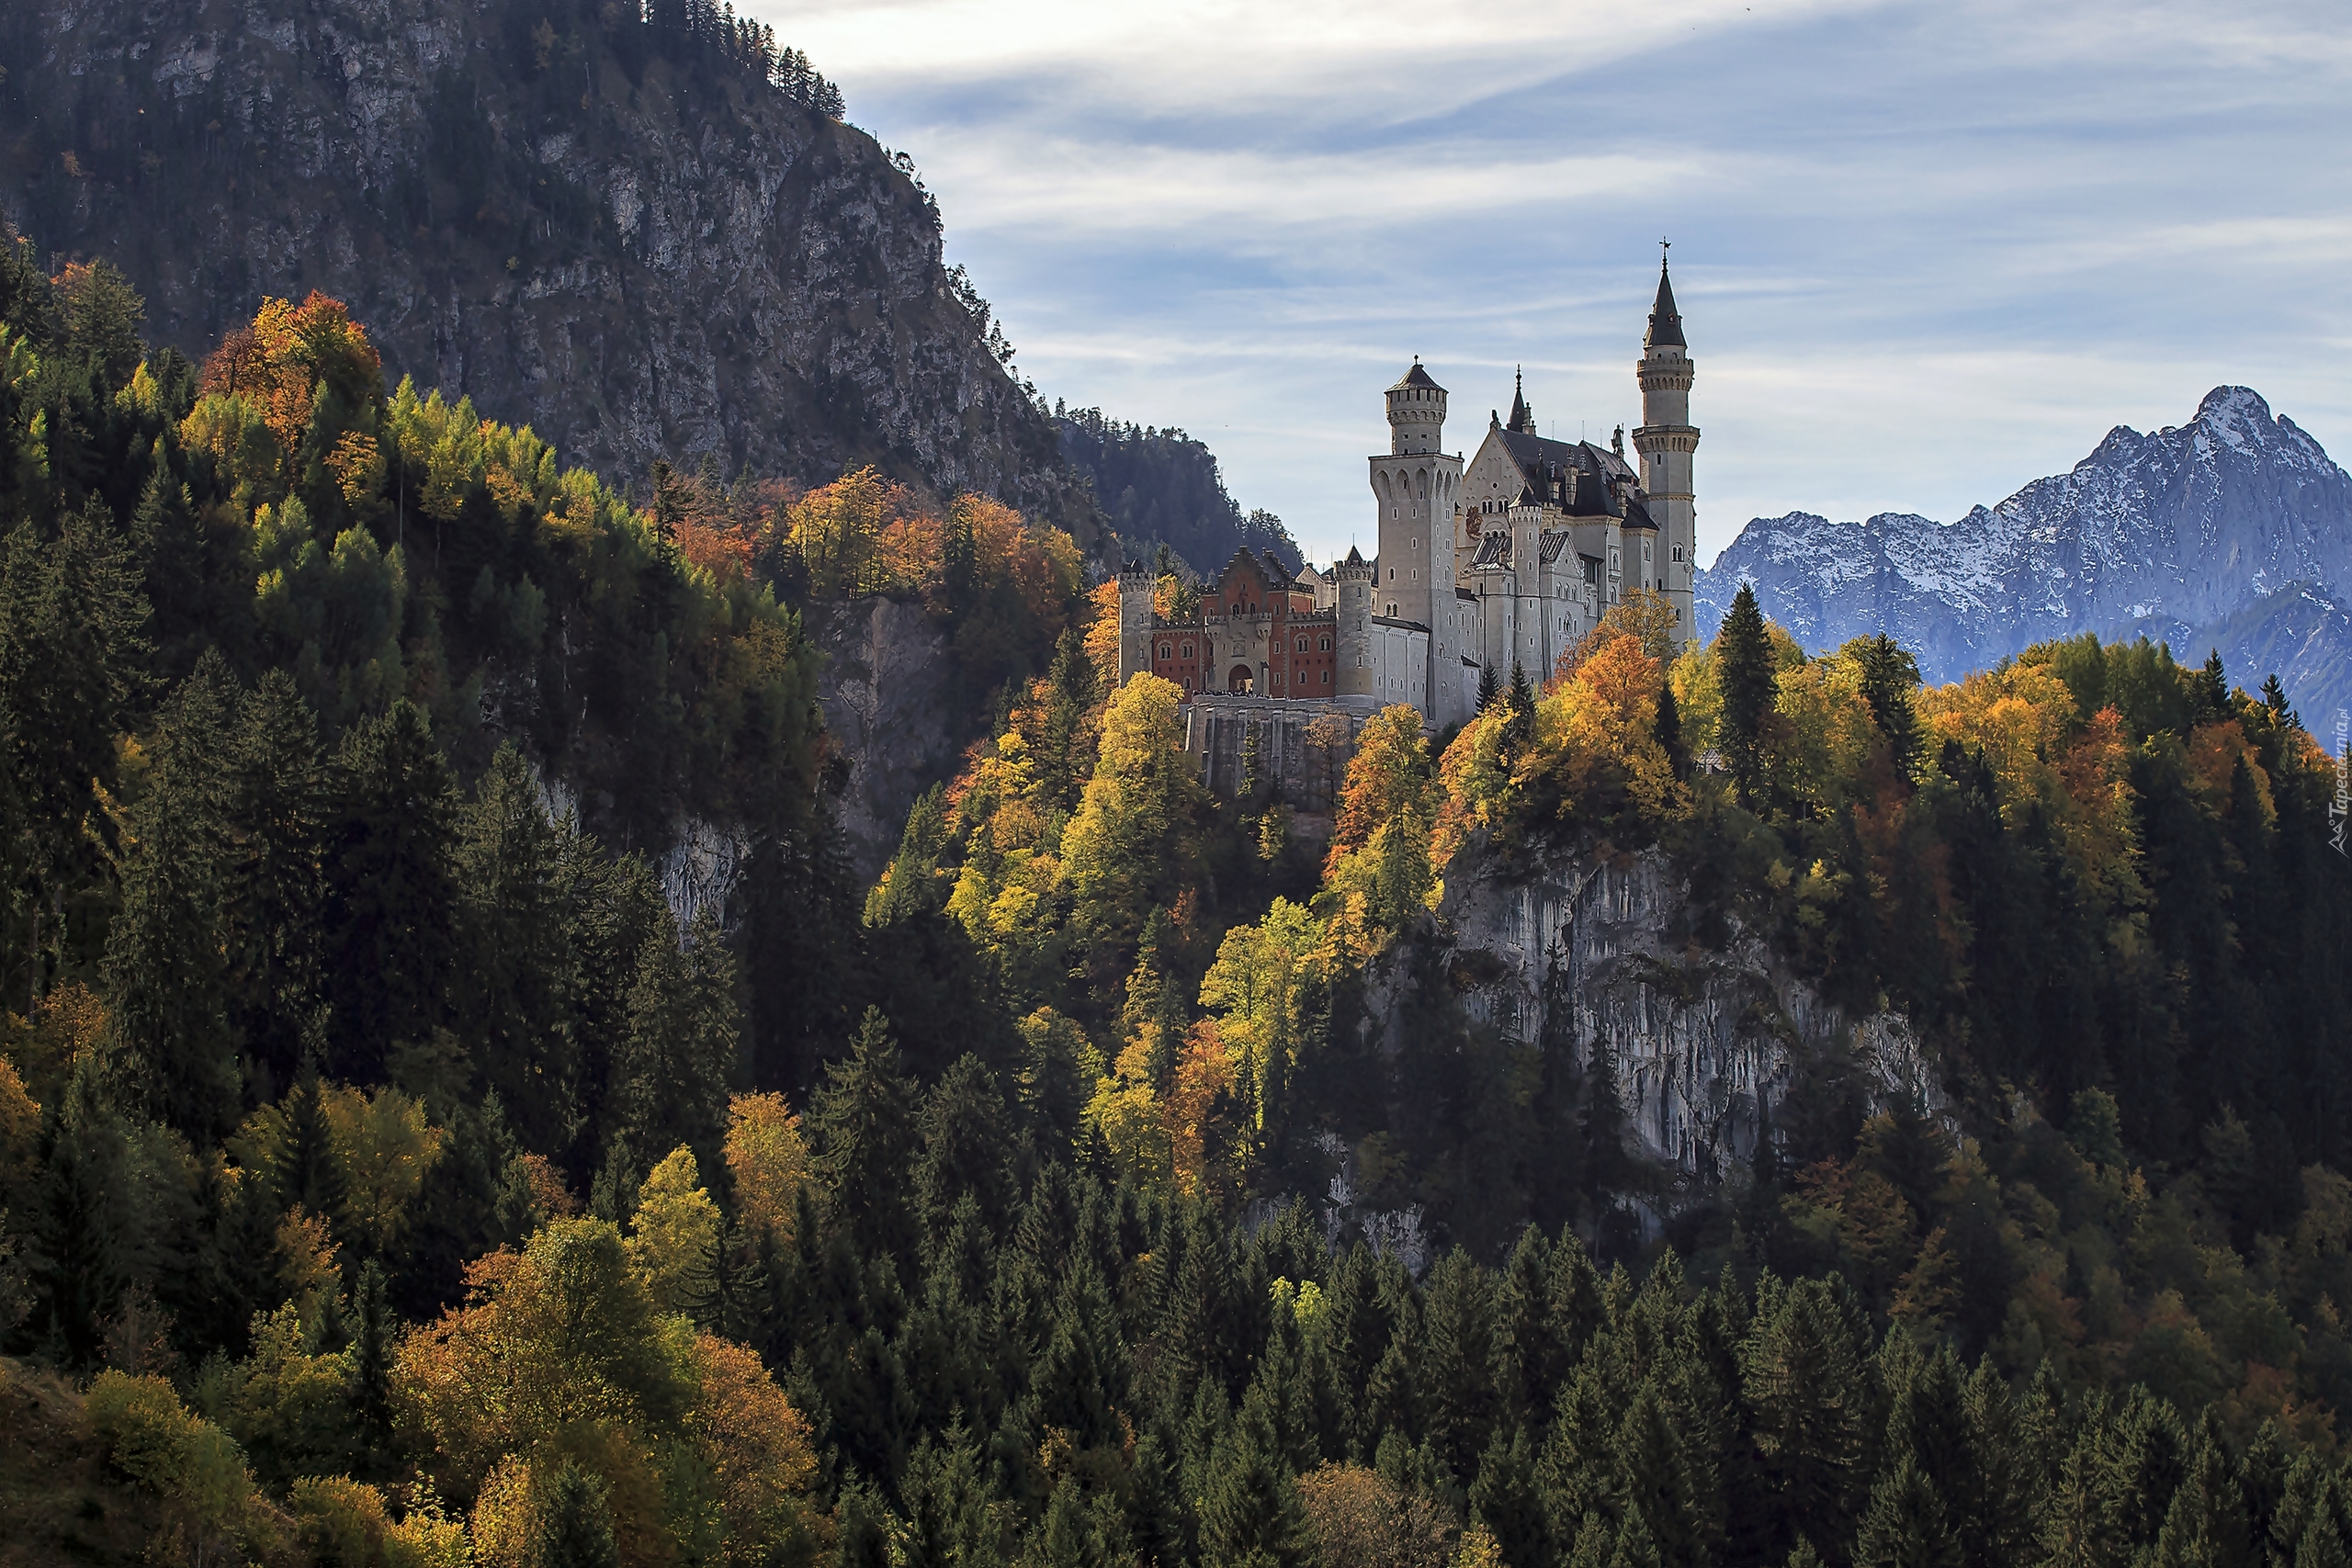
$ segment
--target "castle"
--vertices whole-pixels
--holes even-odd
[[[1193,744],[1217,784],[1218,730],[1277,724],[1270,766],[1281,773],[1294,721],[1311,712],[1339,712],[1357,720],[1394,703],[1412,705],[1433,730],[1462,723],[1475,714],[1484,676],[1507,684],[1515,667],[1538,683],[1629,590],[1662,594],[1686,639],[1696,636],[1690,587],[1696,555],[1691,459],[1701,433],[1688,422],[1693,369],[1664,263],[1636,372],[1645,422],[1631,434],[1640,467],[1628,462],[1622,428],[1609,447],[1543,438],[1519,386],[1508,422],[1496,413],[1474,458],[1441,450],[1448,395],[1418,360],[1385,394],[1390,450],[1367,460],[1378,514],[1378,554],[1367,562],[1355,548],[1330,568],[1293,572],[1275,556],[1241,550],[1201,592],[1199,613],[1174,620],[1155,611],[1153,573],[1135,563],[1120,573],[1119,680],[1146,670],[1179,684],[1195,713]]]

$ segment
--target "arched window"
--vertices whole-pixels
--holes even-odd
[[[1182,657],[1187,660],[1193,658],[1193,645],[1184,644],[1182,649]]]
[[[1322,671],[1321,683],[1327,686],[1330,684],[1331,679],[1331,671],[1327,669]]]
[[[1159,648],[1159,657],[1163,660],[1173,658],[1171,646],[1168,644],[1162,644]]]
[[[1328,635],[1319,638],[1319,651],[1329,651],[1332,647],[1331,639]]]

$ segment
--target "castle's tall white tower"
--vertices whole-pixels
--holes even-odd
[[[1371,486],[1379,507],[1379,550],[1373,604],[1374,615],[1427,627],[1428,658],[1416,705],[1440,728],[1467,716],[1461,675],[1464,639],[1455,592],[1453,521],[1464,465],[1461,457],[1440,450],[1448,394],[1416,359],[1407,374],[1385,393],[1391,450],[1369,459]]]
[[[1694,642],[1697,633],[1691,588],[1695,561],[1695,509],[1692,468],[1700,431],[1690,423],[1690,392],[1695,375],[1662,255],[1661,277],[1636,373],[1643,396],[1644,423],[1632,435],[1642,462],[1641,482],[1647,494],[1647,511],[1659,528],[1661,558],[1643,588],[1664,592],[1677,612],[1679,638]]]

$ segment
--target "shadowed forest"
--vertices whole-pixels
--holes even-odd
[[[2270,683],[2145,643],[2058,642],[1939,689],[1884,638],[1808,658],[1743,598],[1712,646],[1678,652],[1664,604],[1635,594],[1554,671],[1499,671],[1476,720],[1439,737],[1392,707],[1355,736],[1327,840],[1260,779],[1229,801],[1203,791],[1168,682],[1115,681],[1115,600],[1068,535],[983,496],[928,496],[862,469],[818,488],[660,468],[625,494],[462,400],[385,379],[364,326],[333,299],[275,299],[198,365],[141,342],[141,301],[104,262],[42,276],[11,243],[0,267],[0,1483],[9,1562],[956,1568],[1583,1568],[1589,1564],[2335,1564],[2347,1561],[2352,1273],[2352,871],[2329,839],[2339,770]],[[1517,1042],[1465,1014],[1445,980],[1449,875],[1543,852],[1668,857],[1689,891],[1677,940],[1691,959],[1753,939],[1841,1008],[1901,1011],[1931,1052],[1935,1103],[1891,1100],[1837,1051],[1794,1061],[1752,1160],[1687,1171],[1643,1155],[1605,1049],[1559,1033]],[[945,633],[989,735],[913,811],[886,875],[856,886],[830,832],[831,754],[801,610],[878,592],[920,604]]]

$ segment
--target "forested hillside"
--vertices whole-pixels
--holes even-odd
[[[2337,768],[2283,702],[2146,644],[2055,643],[1943,688],[1883,638],[1809,658],[1740,596],[1712,647],[1674,656],[1660,604],[1637,596],[1554,671],[1517,680],[1459,733],[1430,738],[1404,707],[1328,740],[1340,806],[1319,841],[1261,777],[1232,802],[1202,792],[1168,682],[1110,681],[1116,626],[1067,533],[975,495],[938,503],[864,470],[814,491],[658,467],[642,510],[467,402],[386,380],[365,325],[332,299],[273,299],[196,363],[140,341],[140,299],[103,263],[47,276],[0,252],[0,807],[10,899],[0,932],[0,1483],[8,1560],[387,1564],[1562,1568],[1591,1564],[2344,1562],[2352,1514],[2338,1425],[2352,1407],[2352,1153],[2344,1119],[2352,876],[2327,836]],[[1665,856],[1688,889],[1666,997],[1733,942],[1759,940],[1827,998],[1905,1013],[1935,1063],[1935,1098],[1890,1096],[1758,1008],[1741,1024],[1784,1059],[1747,1166],[1678,1174],[1637,1157],[1608,1052],[1557,1029],[1524,1040],[1461,1005],[1477,978],[1446,945],[1447,878],[1537,855]],[[864,888],[842,869],[803,611],[877,591],[916,608],[961,649],[989,737],[912,810],[886,876]],[[723,900],[682,898],[661,856],[696,834],[741,850]]]
[[[1203,443],[1180,430],[1145,427],[1107,418],[1097,409],[1066,410],[1057,405],[1055,412],[1063,454],[1077,473],[1087,478],[1123,556],[1149,559],[1163,544],[1199,577],[1215,577],[1239,549],[1274,550],[1295,569],[1305,557],[1278,517],[1259,508],[1245,515],[1226,490],[1216,459]]]

